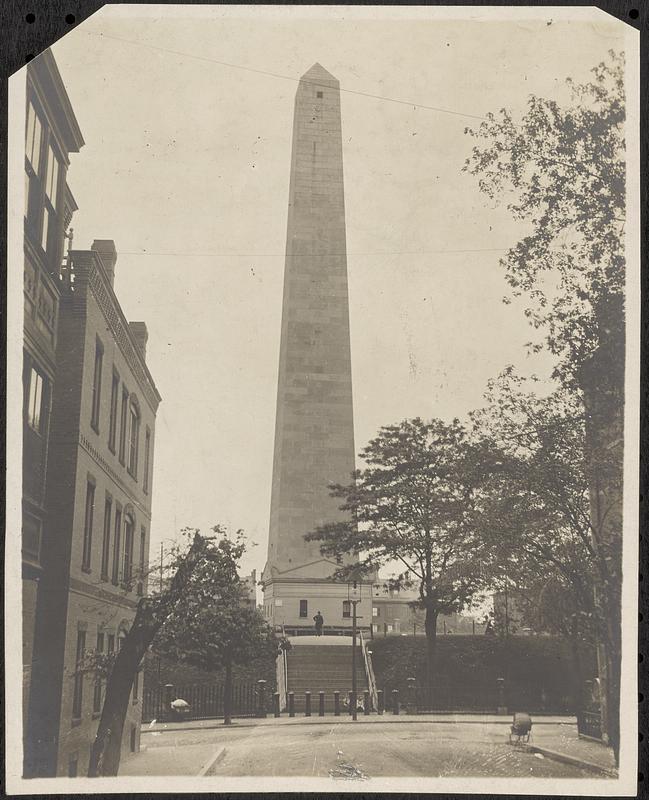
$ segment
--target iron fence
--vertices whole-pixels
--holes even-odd
[[[176,718],[171,708],[171,702],[175,699],[181,699],[189,703],[189,711],[184,715],[184,719],[206,719],[224,717],[224,684],[214,684],[212,685],[196,685],[166,686],[145,688],[143,695],[143,707],[142,722],[149,722],[154,719],[169,720]],[[262,708],[258,683],[249,682],[247,683],[235,683],[232,688],[231,713],[233,717],[253,717],[258,715]],[[272,685],[263,691],[263,707],[266,712],[272,711],[272,707],[274,687]]]

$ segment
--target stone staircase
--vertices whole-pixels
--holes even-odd
[[[319,691],[325,692],[325,712],[330,713],[334,711],[334,691],[340,691],[341,713],[344,713],[343,702],[352,687],[352,649],[350,645],[318,644],[300,644],[293,641],[293,647],[287,654],[287,691],[295,693],[295,713],[303,713],[305,709],[305,691],[311,691],[311,715],[318,715]],[[362,698],[362,693],[368,688],[360,642],[356,651],[356,671],[358,696]]]

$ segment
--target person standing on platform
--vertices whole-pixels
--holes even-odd
[[[324,622],[323,616],[319,610],[313,618],[315,625],[316,636],[321,636]]]

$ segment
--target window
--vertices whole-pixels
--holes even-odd
[[[129,447],[128,470],[133,477],[137,477],[138,448],[139,442],[139,428],[140,422],[139,413],[136,405],[132,402],[130,406],[130,411],[129,416],[130,420],[129,431]]]
[[[143,487],[144,492],[147,493],[149,488],[150,451],[151,437],[151,432],[147,425],[145,436],[145,443],[144,464]]]
[[[112,498],[107,492],[105,501],[104,520],[101,563],[101,580],[108,580],[108,576],[110,555],[110,542],[112,518]]]
[[[133,689],[133,703],[137,703],[139,696],[139,691],[140,673],[139,669],[135,674],[134,678]]]
[[[120,420],[120,436],[119,459],[122,464],[125,464],[126,439],[128,416],[128,404],[129,394],[126,388],[123,386],[122,393],[122,398]]]
[[[93,382],[91,427],[99,434],[100,402],[101,404],[101,386],[103,355],[103,345],[97,337],[96,344]]]
[[[373,607],[372,610],[372,616],[375,617],[379,617],[380,615],[380,608],[376,607]]]
[[[50,143],[48,146],[48,157],[45,190],[46,195],[51,204],[53,209],[56,210],[57,204],[57,196],[59,172],[59,162]]]
[[[146,529],[142,525],[140,533],[140,552],[139,575],[139,579],[137,587],[137,593],[140,597],[143,593],[144,579],[147,558],[146,557]]]
[[[45,207],[44,205],[43,212],[42,230],[41,237],[41,246],[44,251],[47,251],[49,226],[50,216],[50,212],[46,205]]]
[[[120,378],[118,373],[113,369],[110,408],[109,435],[108,444],[111,452],[115,453],[116,440],[117,424],[118,401]]]
[[[40,120],[31,101],[28,108],[26,138],[26,156],[34,172],[38,175],[40,160],[40,156],[42,136],[42,128]]]
[[[134,524],[133,520],[129,513],[125,515],[124,532],[123,565],[122,572],[122,583],[129,586],[132,576],[133,554]]]
[[[115,648],[115,635],[113,634],[108,634],[107,637],[107,653],[111,654],[112,653],[114,652]]]
[[[135,726],[131,726],[130,739],[130,750],[132,753],[136,752],[137,740],[137,730]]]
[[[317,91],[317,98],[322,98],[323,96],[323,92],[321,91]]]
[[[38,432],[42,432],[43,376],[32,366],[30,376],[27,411],[27,422],[32,429]]]
[[[299,601],[299,614],[300,618],[306,618],[308,614],[308,604],[307,600],[303,599]]]
[[[120,563],[121,526],[122,514],[121,507],[116,503],[115,516],[113,550],[113,563],[112,582],[114,585],[118,585],[120,577],[119,571]]]
[[[78,631],[77,636],[76,661],[76,667],[74,677],[73,701],[72,716],[74,720],[80,719],[82,714],[83,700],[83,680],[82,663],[86,645],[86,631]]]
[[[82,563],[82,569],[90,573],[91,563],[92,536],[93,530],[94,502],[95,498],[95,483],[88,479],[87,486],[84,530]]]
[[[351,602],[348,600],[344,600],[342,604],[342,617],[345,618],[349,618],[351,615]]]
[[[101,675],[97,672],[95,678],[93,697],[93,714],[97,714],[101,712],[102,700],[102,680]],[[100,631],[97,635],[97,639],[96,650],[99,655],[104,652],[104,633]]]

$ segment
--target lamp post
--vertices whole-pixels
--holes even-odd
[[[357,626],[357,605],[361,598],[361,588],[362,584],[359,581],[355,580],[348,583],[348,599],[352,607],[352,704],[352,717],[355,722],[357,719],[357,686],[356,663],[356,648]]]

